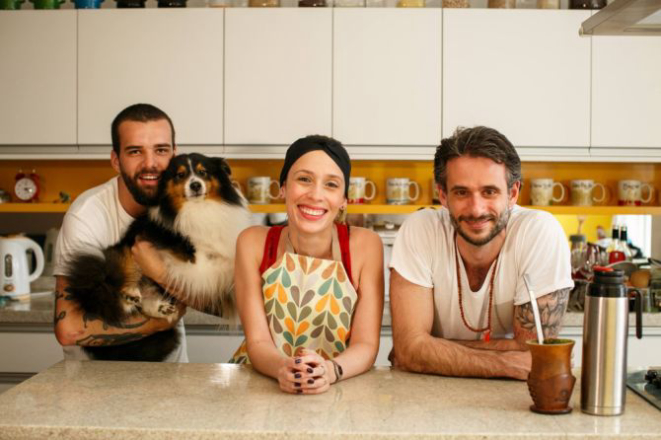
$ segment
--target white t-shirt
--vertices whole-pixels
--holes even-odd
[[[529,302],[530,298],[523,280],[523,274],[529,274],[535,296],[539,297],[558,290],[572,287],[569,247],[563,229],[550,213],[514,206],[506,230],[506,237],[499,256],[494,282],[494,305],[492,315],[492,336],[498,338],[511,337],[513,332],[513,318],[514,306]],[[459,309],[455,254],[456,250],[455,231],[446,208],[437,210],[425,209],[410,215],[400,228],[394,246],[390,266],[411,283],[433,289],[434,309],[432,335],[446,339],[469,340],[478,339],[480,335],[467,328],[462,321]],[[487,313],[489,298],[489,281],[494,268],[492,264],[483,284],[476,293],[471,290],[462,259],[459,258],[463,305],[466,320],[474,329],[487,327]]]
[[[120,204],[118,193],[118,176],[103,184],[85,191],[72,204],[65,216],[57,240],[54,256],[55,263],[54,270],[55,275],[67,276],[68,265],[74,255],[79,253],[94,254],[102,256],[102,250],[119,242],[125,232],[133,220]],[[181,343],[175,351],[169,355],[166,361],[171,362],[188,362],[183,319],[178,322],[176,327],[180,334]],[[78,346],[63,346],[65,359],[89,359],[88,355]]]

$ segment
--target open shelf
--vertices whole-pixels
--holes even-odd
[[[593,206],[589,207],[573,206],[525,206],[530,208],[542,210],[558,215],[614,215],[623,214],[646,215],[661,215],[661,206]],[[352,214],[408,214],[427,207],[438,208],[440,205],[399,205],[377,204],[365,204],[361,205],[349,205],[348,212]],[[64,213],[71,204],[65,203],[0,203],[0,213]],[[274,213],[287,211],[284,204],[266,204],[264,205],[248,205],[253,213]]]

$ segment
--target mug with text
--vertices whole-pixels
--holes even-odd
[[[420,188],[418,183],[407,178],[388,178],[386,186],[386,200],[387,204],[401,205],[411,203],[409,202],[417,200],[420,194]],[[415,192],[414,196],[410,196],[410,189],[413,185]]]
[[[650,185],[637,180],[620,180],[618,183],[618,205],[639,206],[644,203],[648,203],[652,200],[654,193],[654,188]],[[647,195],[644,199],[642,196],[643,190],[647,190]]]
[[[351,177],[350,180],[348,194],[348,204],[361,204],[367,201],[373,200],[376,195],[376,186],[374,182],[363,177]],[[371,187],[371,193],[367,196],[367,187]]]
[[[259,176],[255,177],[250,177],[247,182],[247,197],[250,204],[268,204],[273,199],[277,199],[280,188],[279,183],[267,176]],[[276,190],[276,195],[271,194],[271,190],[274,183]]]
[[[561,183],[552,181],[554,179],[547,178],[531,179],[531,204],[538,206],[548,206],[552,204],[552,202],[561,202],[565,196],[565,188]],[[556,187],[560,189],[560,194],[557,198],[552,195]]]
[[[572,205],[577,206],[592,206],[593,202],[603,202],[606,198],[606,188],[601,183],[597,183],[589,179],[583,179],[579,180],[571,180],[571,197]],[[593,189],[597,187],[601,188],[601,197],[596,197]]]

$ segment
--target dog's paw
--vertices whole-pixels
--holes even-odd
[[[142,313],[148,316],[156,318],[166,319],[171,322],[177,319],[178,315],[174,300],[161,297],[153,297],[145,299],[142,304]]]

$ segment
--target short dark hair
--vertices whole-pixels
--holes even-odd
[[[458,127],[451,137],[443,139],[437,148],[434,159],[434,178],[436,183],[440,185],[443,191],[447,191],[447,163],[451,160],[462,156],[475,157],[482,157],[490,159],[497,163],[505,165],[507,173],[507,186],[510,191],[516,181],[521,181],[521,161],[513,145],[503,134],[492,128],[481,126],[470,128]]]
[[[167,120],[170,126],[173,148],[175,145],[175,131],[170,117],[162,110],[150,104],[139,103],[130,106],[122,110],[114,119],[111,125],[111,135],[113,150],[118,156],[120,153],[119,127],[122,122],[128,121],[145,122],[156,121],[164,119]]]

